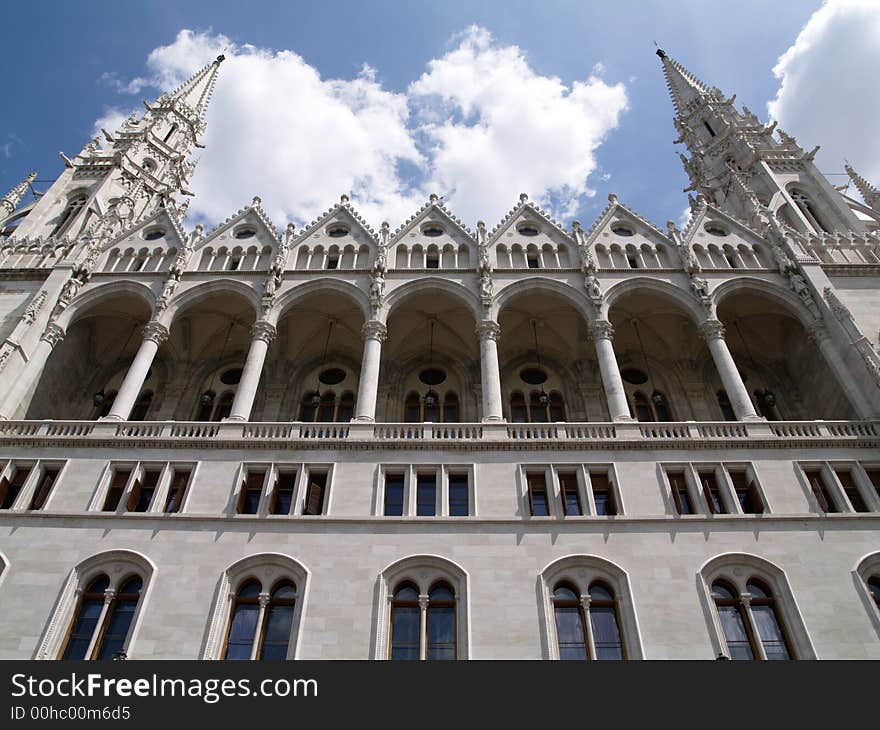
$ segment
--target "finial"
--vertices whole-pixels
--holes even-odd
[[[340,200],[342,204],[345,204],[349,202],[349,196],[345,194],[340,195]]]
[[[200,223],[195,226],[195,232],[200,236],[204,231],[204,225]]]
[[[436,203],[439,198],[439,196],[435,193],[431,193],[429,196],[429,201],[432,203]]]
[[[381,224],[381,230],[385,231],[389,231],[390,229],[390,225],[388,221],[383,221]]]
[[[578,220],[574,220],[573,222],[572,220],[572,229],[576,231],[581,230],[582,227],[580,222]]]
[[[216,57],[215,63],[219,65],[221,63],[225,60],[225,55],[222,53]]]
[[[295,232],[295,224],[291,222],[292,223],[288,223],[286,227],[286,231],[288,235],[293,235]]]
[[[666,52],[661,48],[658,47],[655,52],[657,56],[661,58],[661,59],[665,59],[667,56]]]
[[[609,203],[614,204],[616,204],[618,200],[618,196],[614,193],[609,193],[608,198]]]
[[[525,193],[521,193],[519,196],[519,198],[521,202],[525,202],[528,201],[528,195]]]
[[[252,201],[252,207],[258,207],[261,203],[262,202],[260,197],[259,196],[255,196]]]

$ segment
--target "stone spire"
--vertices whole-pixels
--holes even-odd
[[[203,131],[205,117],[218,75],[220,64],[225,60],[225,56],[221,54],[213,61],[202,68],[175,90],[162,95],[151,109],[154,110],[172,108],[179,113],[199,132]]]
[[[868,206],[876,210],[880,210],[880,189],[873,185],[860,175],[847,163],[845,166],[845,170]]]
[[[710,95],[720,95],[717,89],[711,88],[686,69],[678,62],[670,58],[663,50],[658,48],[656,53],[661,60],[664,74],[672,101],[678,116],[685,116],[695,103]]]
[[[33,181],[36,179],[37,173],[34,171],[29,174],[27,178],[16,185],[5,195],[0,200],[0,219],[4,219],[13,213],[20,203]]]

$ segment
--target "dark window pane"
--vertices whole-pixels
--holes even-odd
[[[126,485],[131,473],[131,469],[117,469],[114,473],[103,507],[103,511],[114,511],[117,509]]]
[[[296,476],[296,472],[283,472],[279,474],[272,514],[277,514],[286,515],[290,514],[291,508],[293,501]]]
[[[281,660],[286,659],[294,611],[294,605],[274,605],[269,608],[260,658],[264,660]]]
[[[250,660],[259,610],[259,606],[255,603],[242,604],[238,603],[234,609],[225,658],[233,660]]]
[[[402,475],[386,475],[384,501],[384,516],[403,516],[404,483],[404,479]]]
[[[617,514],[617,509],[613,491],[609,480],[607,474],[591,472],[590,477],[596,510],[596,514],[605,516]]]
[[[722,514],[726,512],[715,476],[713,472],[706,472],[699,475],[705,497],[711,514]]]
[[[610,606],[590,607],[590,613],[596,650],[596,658],[600,660],[610,660],[623,659],[622,645],[617,622],[615,608]]]
[[[45,469],[41,480],[34,494],[28,509],[35,510],[42,509],[50,493],[59,472],[58,468],[50,469]]]
[[[179,512],[182,505],[186,489],[190,475],[189,471],[179,470],[175,470],[173,478],[170,486],[164,512],[169,513],[174,513]]]
[[[420,609],[416,606],[392,606],[392,630],[391,659],[406,660],[419,660],[419,639]]]
[[[754,658],[751,645],[745,628],[739,608],[735,606],[718,606],[718,613],[729,652],[732,659],[737,660],[750,660]]]
[[[106,631],[97,654],[99,660],[112,659],[116,653],[122,651],[137,605],[137,600],[116,600],[113,605],[113,609],[108,619]]]
[[[583,660],[587,658],[584,630],[579,607],[557,606],[555,610],[555,616],[560,659],[565,660]]]
[[[532,516],[549,516],[549,511],[545,478],[543,474],[528,474],[527,479],[531,506]]]
[[[435,516],[436,512],[436,477],[432,474],[419,474],[417,477],[417,515],[422,516]]]
[[[467,516],[469,513],[469,500],[468,475],[463,475],[449,474],[449,512],[450,516]]]
[[[86,659],[86,653],[96,628],[104,603],[103,598],[89,598],[82,601],[79,611],[74,621],[69,640],[62,659]]]
[[[859,512],[866,512],[870,511],[864,501],[853,478],[851,471],[847,470],[841,470],[836,472],[838,478],[854,511]]]
[[[580,502],[578,487],[578,483],[576,474],[571,473],[569,474],[559,474],[560,486],[562,491],[564,511],[565,516],[577,516],[583,514]]]
[[[456,658],[455,638],[456,634],[455,621],[455,606],[433,606],[429,605],[427,619],[427,658],[435,660],[452,660]]]
[[[763,647],[768,660],[786,660],[790,659],[786,644],[773,607],[769,605],[752,605],[752,612]]]

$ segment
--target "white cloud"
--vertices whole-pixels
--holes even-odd
[[[353,79],[324,79],[296,53],[239,46],[220,34],[182,30],[171,44],[154,49],[147,59],[148,75],[125,82],[108,73],[103,79],[121,93],[136,93],[149,86],[167,92],[222,51],[226,57],[209,111],[203,152],[191,188],[196,194],[190,205],[190,215],[212,223],[220,221],[259,194],[275,224],[310,222],[345,193],[374,226],[387,219],[394,228],[424,203],[430,191],[449,194],[449,206],[471,226],[478,218],[497,221],[524,190],[559,214],[572,212],[584,196],[593,194],[586,181],[596,167],[594,152],[627,105],[623,84],[609,85],[600,79],[601,63],[588,78],[569,87],[556,78],[538,75],[530,68],[521,48],[497,45],[487,31],[472,26],[454,41],[459,45],[428,64],[427,71],[403,93],[385,89],[377,71],[366,63]],[[108,109],[95,126],[114,130],[126,114],[120,109]]]
[[[863,174],[874,181],[880,181],[880,147],[876,140],[876,127],[880,112],[880,96],[877,85],[877,70],[880,66],[880,4],[875,0],[829,0],[807,20],[793,44],[778,60],[773,72],[781,82],[776,97],[768,103],[768,113],[787,131],[795,135],[806,150],[818,144],[822,146],[816,161],[823,172],[842,172],[845,157]],[[846,178],[832,177],[832,183],[845,183]]]

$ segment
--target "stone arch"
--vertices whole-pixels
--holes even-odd
[[[55,322],[65,331],[72,324],[86,317],[91,309],[110,298],[121,295],[130,294],[142,300],[151,313],[154,309],[156,298],[154,293],[147,285],[131,280],[121,280],[86,288],[59,316]]]
[[[461,284],[436,277],[429,276],[410,281],[395,289],[387,294],[384,310],[379,317],[381,321],[387,322],[398,307],[411,296],[425,293],[426,290],[434,289],[442,291],[461,301],[473,315],[475,321],[479,321],[482,317],[480,304],[475,293]]]
[[[540,276],[523,279],[504,287],[496,295],[493,304],[493,315],[496,320],[506,306],[521,295],[538,291],[548,292],[560,296],[573,306],[587,321],[594,319],[593,308],[585,293],[581,292],[568,283]]]
[[[199,284],[182,292],[171,299],[168,307],[159,318],[161,322],[170,328],[177,319],[199,303],[217,294],[237,294],[253,308],[254,318],[258,320],[260,312],[260,297],[256,290],[249,284],[226,277],[218,280]]]
[[[764,295],[782,305],[788,313],[800,322],[805,328],[810,326],[815,320],[795,293],[775,283],[750,276],[742,276],[725,281],[715,288],[711,295],[713,303],[713,311],[717,311],[727,298],[738,292],[752,292]]]
[[[670,298],[689,314],[694,324],[698,325],[707,318],[705,312],[690,292],[670,283],[645,277],[635,277],[613,284],[605,293],[605,299],[601,309],[602,318],[607,319],[611,309],[617,301],[626,295],[640,291],[649,291]]]
[[[311,294],[333,292],[337,293],[348,299],[358,307],[366,320],[370,316],[370,307],[368,295],[354,284],[335,278],[328,277],[318,279],[284,289],[277,296],[275,305],[268,315],[266,319],[273,324],[277,324],[291,309]]]

